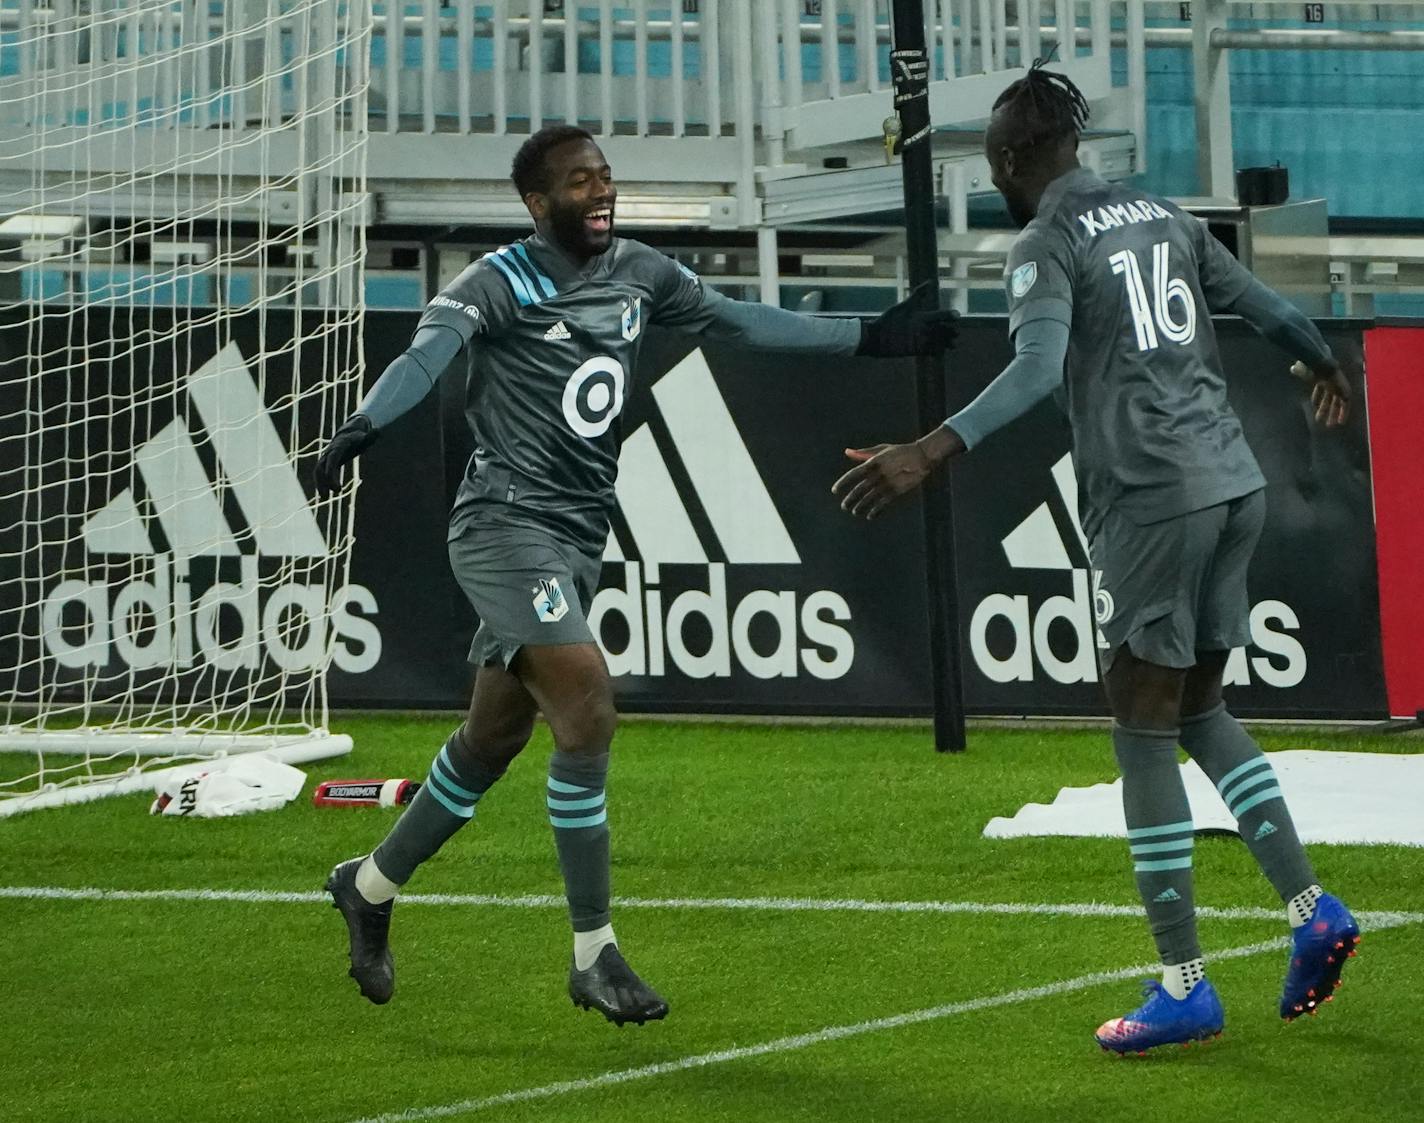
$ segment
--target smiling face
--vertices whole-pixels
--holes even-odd
[[[575,139],[551,149],[546,155],[544,179],[548,190],[527,194],[525,201],[541,233],[580,262],[607,251],[612,241],[616,192],[610,167],[598,146],[590,140]]]

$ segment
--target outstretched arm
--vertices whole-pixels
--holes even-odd
[[[342,467],[375,442],[380,431],[423,400],[461,349],[477,337],[496,336],[517,312],[516,300],[508,283],[487,255],[464,270],[427,305],[409,347],[388,366],[354,412],[339,428],[318,459],[315,475],[318,493],[327,494],[340,488]]]
[[[1316,325],[1293,305],[1261,282],[1206,230],[1205,224],[1194,221],[1191,228],[1196,244],[1200,287],[1211,311],[1235,313],[1298,361],[1291,372],[1313,384],[1312,399],[1318,420],[1330,427],[1346,421],[1350,396],[1349,382]]]
[[[872,319],[815,317],[792,312],[764,304],[734,300],[712,290],[705,290],[698,322],[680,325],[707,337],[735,342],[753,348],[767,351],[893,357],[940,353],[953,344],[957,314],[950,310],[922,310],[917,307],[918,293],[913,294]]]
[[[832,492],[841,498],[841,507],[854,515],[873,519],[893,500],[917,488],[939,464],[960,456],[1002,426],[1023,415],[1061,384],[1069,336],[1068,324],[1052,319],[1039,319],[1023,323],[1015,333],[1016,356],[998,377],[968,406],[916,442],[904,444],[884,444],[865,449],[846,449],[846,456],[858,462],[833,485]]]
[[[441,324],[429,324],[418,328],[409,347],[389,365],[363,399],[355,413],[337,430],[317,461],[315,476],[318,493],[324,495],[338,490],[343,466],[371,446],[381,430],[420,403],[429,393],[445,369],[463,347],[465,340],[454,328]]]
[[[1312,397],[1317,419],[1328,426],[1340,425],[1347,419],[1351,392],[1348,380],[1317,326],[1294,305],[1252,276],[1246,288],[1230,305],[1230,310],[1240,316],[1264,337],[1298,360],[1292,367],[1292,373],[1313,384]]]
[[[696,314],[668,325],[714,340],[731,342],[754,349],[776,352],[850,355],[856,352],[861,336],[860,321],[851,317],[837,318],[806,315],[755,302],[734,300],[712,289],[703,289],[701,303]]]
[[[374,428],[379,431],[416,406],[426,397],[444,371],[463,347],[465,341],[451,328],[438,324],[419,327],[409,347],[389,365],[358,406],[357,413],[366,417]]]
[[[919,308],[923,290],[919,290],[873,319],[815,317],[759,303],[734,300],[704,286],[697,274],[649,248],[633,242],[631,252],[643,255],[654,292],[653,318],[660,324],[709,338],[770,352],[885,357],[941,353],[954,341],[956,313],[946,310]]]

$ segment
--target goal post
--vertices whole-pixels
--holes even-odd
[[[243,752],[268,751],[292,764],[350,751],[350,739],[329,733],[325,682],[341,624],[376,608],[349,579],[354,481],[333,498],[311,495],[310,472],[322,441],[359,401],[363,356],[369,0],[55,0],[0,6],[0,519],[0,815],[151,787],[164,768],[215,767]]]

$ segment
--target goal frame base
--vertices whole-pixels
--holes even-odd
[[[16,796],[0,797],[0,819],[26,812],[90,802],[103,798],[153,790],[161,781],[221,770],[244,755],[263,751],[284,764],[303,764],[350,754],[353,744],[351,736],[320,730],[305,734],[281,735],[160,733],[28,733],[0,732],[0,751],[86,755],[101,747],[105,754],[130,752],[148,756],[174,756],[206,754],[203,758],[168,767],[145,770],[135,764],[116,777],[45,785],[36,791]]]

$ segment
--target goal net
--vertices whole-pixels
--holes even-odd
[[[0,815],[149,787],[162,767],[216,767],[236,753],[266,748],[292,763],[350,751],[349,739],[327,733],[326,679],[343,621],[373,608],[348,588],[353,490],[318,501],[308,483],[320,442],[357,403],[362,367],[366,106],[370,0],[47,0],[0,0],[0,685]]]

